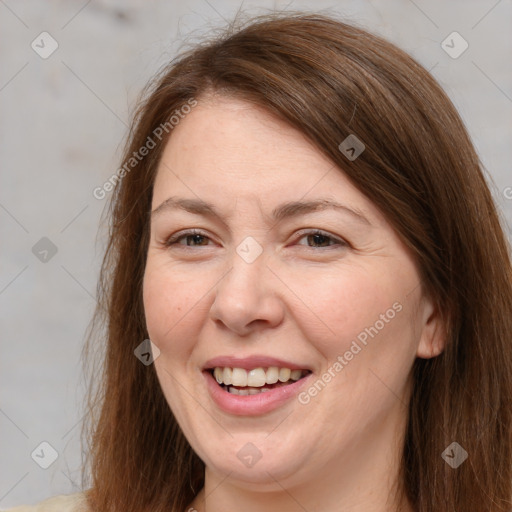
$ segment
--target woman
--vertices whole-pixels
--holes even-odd
[[[510,511],[512,500],[512,282],[509,250],[477,156],[458,114],[433,78],[403,51],[375,36],[326,16],[299,13],[261,17],[241,29],[190,50],[156,77],[138,109],[119,173],[111,210],[111,235],[101,274],[101,302],[95,319],[106,321],[103,381],[91,409],[93,427],[90,446],[91,488],[87,493],[45,503],[49,510],[134,511],[298,510],[403,511]]]

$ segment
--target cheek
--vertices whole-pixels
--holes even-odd
[[[330,360],[349,349],[352,341],[359,339],[363,344],[377,329],[379,337],[393,325],[403,313],[396,310],[402,309],[403,294],[400,286],[389,281],[384,272],[377,274],[355,266],[351,266],[327,273],[311,272],[297,276],[288,276],[287,281],[294,283],[294,293],[302,303],[300,314],[296,314],[296,321],[300,324],[305,335]]]
[[[404,391],[415,355],[417,341],[416,320],[413,306],[416,295],[410,293],[415,281],[414,270],[403,265],[401,272],[376,267],[369,269],[353,265],[328,274],[308,272],[308,277],[294,278],[294,291],[307,307],[303,305],[300,312],[297,308],[295,318],[305,338],[321,355],[325,365],[321,370],[320,382],[311,392],[310,397],[325,405],[329,410],[354,411],[352,420],[361,421],[373,415],[379,407],[385,409],[397,401],[390,389],[399,394]],[[326,393],[316,391],[324,389],[324,382],[330,391]],[[316,399],[317,394],[323,395]]]
[[[187,432],[192,431],[188,421],[190,403],[179,382],[185,382],[188,364],[201,328],[201,316],[205,313],[200,300],[207,292],[201,288],[201,281],[197,278],[186,278],[186,273],[170,267],[167,262],[161,262],[158,257],[149,257],[143,280],[143,298],[147,329],[150,340],[160,349],[160,355],[155,361],[155,368],[162,390],[171,409],[182,429]]]
[[[186,279],[186,274],[176,269],[167,268],[163,265],[158,265],[148,260],[143,282],[143,297],[147,328],[150,339],[157,345],[162,352],[162,356],[184,354],[191,350],[194,340],[194,333],[200,329],[202,321],[199,320],[205,313],[205,306],[201,301],[208,289],[207,283],[202,285],[202,280],[197,277]]]
[[[410,293],[410,285],[415,279],[400,280],[391,277],[396,274],[383,272],[374,274],[358,272],[354,269],[349,273],[339,273],[337,278],[328,279],[323,288],[318,281],[314,289],[317,299],[314,303],[319,316],[330,328],[328,337],[310,338],[327,361],[326,372],[330,371],[326,378],[333,383],[332,393],[326,393],[325,398],[328,408],[355,411],[352,420],[364,422],[366,418],[378,416],[377,410],[383,411],[397,403],[396,396],[404,392],[415,354],[417,339],[414,305]],[[311,315],[311,325],[315,321]],[[313,330],[309,335],[314,336]]]

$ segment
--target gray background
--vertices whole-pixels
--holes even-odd
[[[232,19],[240,6],[240,1],[193,0],[189,1],[28,1],[0,0],[0,146],[1,156],[0,221],[2,238],[0,278],[1,344],[0,373],[0,508],[35,502],[54,494],[78,491],[80,481],[80,429],[83,389],[81,354],[85,331],[93,310],[97,274],[104,245],[104,235],[96,237],[106,200],[96,200],[91,193],[118,169],[121,145],[135,100],[143,84],[162,63],[174,56],[185,39],[191,41]],[[243,2],[243,12],[261,15],[269,8],[319,10],[344,14],[346,19],[387,37],[418,59],[436,77],[452,99],[466,123],[483,162],[492,177],[491,188],[511,234],[512,218],[511,126],[512,100],[512,74],[510,69],[512,1],[359,0],[335,2]],[[43,30],[49,32],[60,46],[49,58],[43,60],[30,46]],[[458,31],[470,46],[457,60],[450,57],[440,44],[453,31]],[[55,462],[45,471],[31,457],[32,452],[45,440],[59,453]],[[56,254],[42,262],[31,249],[45,236],[58,248]],[[42,460],[51,456],[48,447],[36,450]]]

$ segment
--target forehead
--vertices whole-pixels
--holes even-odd
[[[232,206],[234,201],[252,201],[264,210],[284,201],[308,200],[320,198],[327,198],[350,202],[355,207],[367,211],[372,209],[371,203],[348,180],[341,169],[322,153],[300,132],[262,109],[244,101],[224,98],[215,98],[199,103],[173,130],[162,155],[154,186],[153,209],[170,196],[178,195]]]
[[[298,171],[312,163],[318,164],[320,160],[324,160],[324,164],[330,164],[307,139],[304,135],[287,124],[259,108],[239,100],[222,99],[210,100],[201,102],[174,128],[164,151],[163,160],[190,172],[207,171],[232,172],[240,177],[252,177],[257,170],[261,175],[287,163],[286,168],[298,164]]]

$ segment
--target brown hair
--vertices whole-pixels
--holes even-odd
[[[425,293],[433,298],[445,321],[447,336],[443,354],[431,359],[416,359],[412,368],[413,386],[400,470],[403,491],[416,512],[463,511],[495,512],[510,510],[512,494],[512,279],[509,249],[478,158],[461,119],[442,89],[427,71],[404,52],[379,37],[325,15],[310,13],[276,13],[262,16],[193,47],[171,63],[148,85],[134,118],[123,162],[140,149],[158,126],[165,126],[173,112],[192,98],[199,100],[212,91],[260,106],[304,133],[383,213],[416,257]],[[150,152],[117,182],[110,207],[110,234],[98,286],[99,304],[93,325],[105,325],[104,336],[94,338],[106,344],[100,386],[91,403],[90,465],[93,485],[88,493],[91,510],[105,512],[184,510],[204,484],[204,464],[193,451],[174,418],[160,388],[153,366],[144,367],[134,355],[134,350],[147,336],[142,296],[142,284],[148,242],[153,181],[167,137],[163,137]],[[440,455],[455,440],[469,453],[468,460],[453,470]],[[365,151],[351,162],[337,146],[352,133],[365,144]]]

